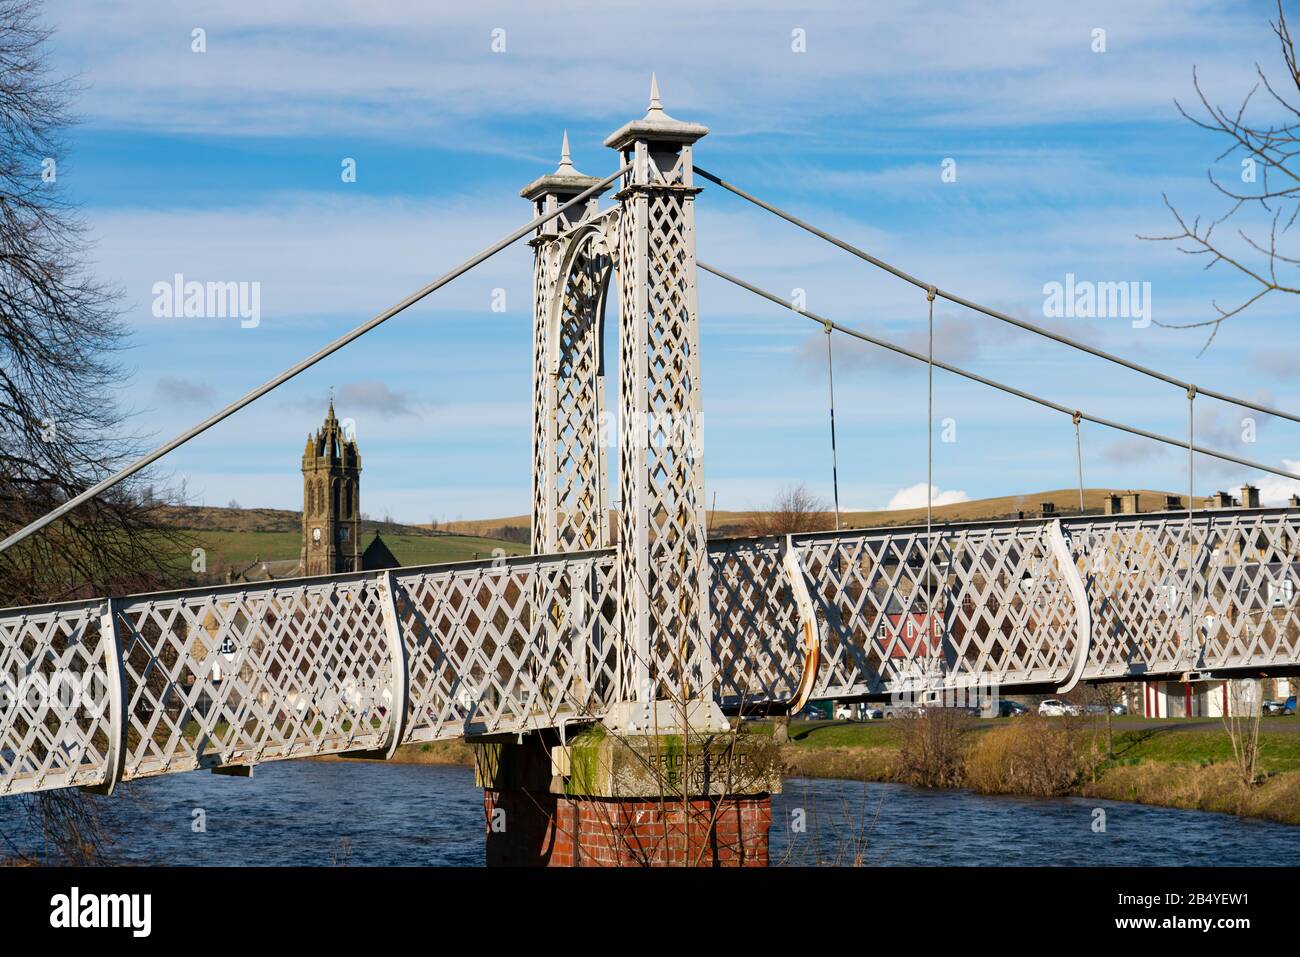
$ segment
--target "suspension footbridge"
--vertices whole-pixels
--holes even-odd
[[[1188,396],[1227,401],[1296,422],[1300,417],[1178,379],[945,292],[695,166],[693,151],[708,129],[667,115],[655,89],[647,112],[606,139],[619,165],[608,177],[584,177],[569,160],[523,189],[535,216],[524,226],[153,452],[0,542],[9,549],[525,237],[534,249],[531,556],[95,599],[0,610],[0,796],[75,786],[110,792],[123,781],[202,768],[236,774],[264,762],[328,754],[390,756],[403,744],[463,737],[486,740],[604,722],[616,726],[669,700],[697,704],[710,713],[796,709],[817,698],[878,698],[905,692],[937,697],[964,685],[1066,692],[1080,682],[1294,673],[1300,666],[1300,508],[1194,508],[1154,513],[834,530],[776,537],[708,540],[705,511],[695,219],[702,178],[919,287],[930,304],[940,298],[1164,382]],[[716,266],[697,268],[821,324],[828,334],[851,336],[1068,416],[1187,450],[1254,469],[1297,478],[1284,470],[1170,436],[1111,420],[934,359],[889,342],[804,310]],[[605,322],[618,324],[618,488],[612,491],[600,428],[605,402]]]

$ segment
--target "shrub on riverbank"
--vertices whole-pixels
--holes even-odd
[[[1225,762],[1201,766],[1175,765],[1144,761],[1140,764],[1109,767],[1096,781],[1087,784],[1080,789],[1085,796],[1132,802],[1150,805],[1226,813],[1259,818],[1290,824],[1300,824],[1300,772],[1292,771],[1270,774],[1255,786],[1247,788],[1242,784],[1235,765]]]
[[[786,777],[830,778],[870,782],[898,780],[898,750],[891,747],[833,747],[813,749],[787,745],[782,747],[780,754]]]
[[[963,761],[966,739],[975,724],[970,715],[953,708],[931,708],[922,713],[915,713],[899,719],[901,739],[898,760],[898,779],[918,787],[933,788],[960,787],[963,777]]]
[[[1068,793],[1081,776],[1080,735],[1076,725],[1067,719],[1028,715],[991,729],[980,735],[964,757],[965,784],[981,793],[1055,796]]]

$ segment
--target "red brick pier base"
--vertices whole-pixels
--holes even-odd
[[[476,780],[484,789],[486,863],[490,866],[767,866],[772,794],[781,788],[775,747],[769,739],[734,733],[689,734],[684,747],[682,735],[620,735],[595,726],[560,745],[553,732],[536,732],[502,742],[475,742]]]
[[[771,795],[700,797],[689,800],[689,829],[682,826],[688,815],[680,797],[672,800],[570,796],[515,790],[484,790],[487,866],[767,866],[771,807]]]

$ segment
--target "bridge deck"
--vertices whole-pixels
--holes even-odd
[[[620,596],[613,549],[242,585],[232,585],[0,611],[0,795],[83,784],[101,786],[155,774],[342,752],[391,752],[398,744],[538,728],[599,717],[616,695],[630,660],[618,633]],[[712,542],[710,548],[715,694],[727,708],[790,700],[805,666],[791,568],[803,576],[821,645],[813,697],[859,697],[939,685],[1058,686],[1074,681],[1245,669],[1277,672],[1299,666],[1300,512],[1283,509],[1257,509],[1155,514],[936,526],[928,558],[924,528],[892,528]]]

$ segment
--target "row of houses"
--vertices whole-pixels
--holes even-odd
[[[1292,682],[1288,677],[1264,680],[1147,681],[1140,684],[1141,698],[1138,709],[1129,704],[1131,713],[1139,713],[1148,718],[1217,717],[1257,714],[1264,700],[1284,700],[1295,691]]]

